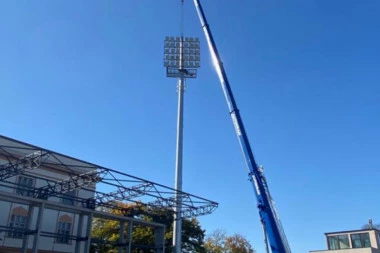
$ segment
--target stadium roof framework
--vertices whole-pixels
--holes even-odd
[[[218,203],[213,201],[168,187],[148,180],[133,176],[128,174],[74,158],[0,135],[0,159],[7,162],[0,165],[0,185],[4,187],[17,188],[17,184],[6,179],[21,174],[35,177],[41,180],[46,180],[46,185],[39,187],[28,187],[28,196],[38,199],[46,200],[50,197],[59,197],[69,192],[79,189],[92,192],[94,197],[90,198],[72,197],[76,206],[90,209],[109,208],[119,209],[125,211],[124,215],[129,216],[133,216],[130,209],[124,208],[117,204],[118,202],[129,203],[135,203],[145,207],[146,213],[152,210],[163,209],[173,211],[173,209],[179,206],[174,197],[176,193],[181,199],[182,218],[187,218],[210,214],[218,207]],[[41,176],[31,175],[31,171],[38,168],[42,168],[58,172],[63,175],[61,180],[50,180]],[[107,192],[100,191],[96,189],[107,189]]]

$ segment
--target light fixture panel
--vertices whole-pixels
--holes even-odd
[[[180,64],[182,69],[190,69],[199,68],[200,64],[200,45],[199,38],[190,37],[186,37],[182,38],[180,37],[166,36],[164,43],[164,66],[168,68],[174,68],[172,69],[179,68]],[[182,58],[180,61],[180,57],[182,52]]]

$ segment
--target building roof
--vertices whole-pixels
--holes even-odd
[[[35,152],[45,152],[50,154],[44,158],[44,167],[52,167],[55,169],[68,170],[74,172],[83,172],[92,170],[96,170],[99,166],[91,163],[56,152],[43,148],[17,140],[4,136],[0,135],[0,158],[5,158],[8,160],[12,158],[17,159],[33,154]]]
[[[365,232],[374,230],[378,232],[380,232],[380,230],[379,230],[375,228],[370,229],[369,228],[367,229],[348,230],[344,231],[330,232],[326,232],[325,235],[328,236],[326,235],[337,234],[341,234],[352,233]]]

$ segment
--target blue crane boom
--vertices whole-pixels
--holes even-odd
[[[252,182],[257,199],[260,218],[267,238],[266,242],[269,243],[269,247],[272,253],[290,253],[291,251],[283,230],[273,201],[270,195],[267,183],[262,168],[258,166],[255,160],[240,114],[238,109],[225,71],[209,26],[206,19],[204,12],[199,0],[194,0],[195,5],[200,21],[203,30],[209,47],[212,59],[214,64],[228,105],[230,114],[245,160],[249,173],[249,180]]]

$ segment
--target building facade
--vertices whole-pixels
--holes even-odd
[[[380,253],[380,231],[376,229],[372,228],[373,229],[367,229],[347,231],[325,233],[327,246],[328,250],[321,250],[309,251],[315,253]]]
[[[0,253],[11,253],[15,252],[28,253],[66,252],[89,253],[91,246],[98,248],[107,245],[121,252],[129,253],[135,250],[148,249],[156,253],[163,253],[165,249],[165,224],[146,220],[133,213],[137,212],[155,215],[157,210],[171,211],[178,207],[178,203],[172,199],[175,194],[179,194],[183,200],[181,218],[189,218],[209,214],[217,208],[218,203],[184,192],[178,192],[172,188],[119,171],[91,163],[0,135]],[[119,233],[118,238],[114,239],[106,237],[95,237],[91,235],[91,228],[93,221],[100,220],[115,220],[115,228]],[[134,242],[132,235],[137,228],[146,227],[152,232],[153,238],[143,245],[138,241]],[[144,207],[143,211],[138,208]]]
[[[64,209],[58,210],[9,201],[0,201],[0,253],[5,252],[21,252],[25,232],[29,227],[32,230],[39,230],[40,234],[38,245],[38,252],[75,252],[76,243],[72,235],[85,234],[84,230],[87,226],[87,219],[83,219],[80,227],[79,224],[79,215]],[[44,164],[40,166],[33,165],[28,167],[24,165],[22,172],[14,176],[11,176],[1,181],[0,188],[0,192],[4,194],[13,194],[17,197],[33,197],[34,192],[33,189],[41,189],[55,182],[59,182],[66,179],[71,174],[82,174],[88,172],[84,169],[78,169],[82,162],[75,160],[65,161],[66,164],[75,165],[69,168],[57,165],[48,161],[53,158],[47,157]],[[58,203],[67,206],[76,206],[75,198],[89,199],[94,197],[93,192],[85,189],[75,189],[70,191],[66,191],[60,195],[50,196],[45,201]],[[0,156],[0,168],[11,164],[15,164],[17,160],[25,156],[14,149],[12,153]],[[31,251],[33,247],[33,236],[29,236],[25,247]],[[95,189],[95,185],[91,185],[86,188],[90,188]],[[85,245],[81,245],[80,253]],[[8,157],[14,157],[13,161]],[[79,234],[78,228],[82,230]],[[41,226],[36,226],[38,222]]]

